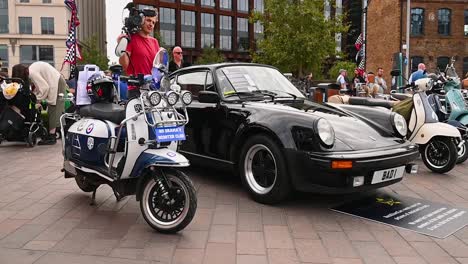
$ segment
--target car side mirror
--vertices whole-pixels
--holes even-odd
[[[390,72],[391,76],[400,76],[401,75],[401,71],[399,69],[395,69]]]
[[[217,92],[209,91],[200,91],[198,94],[198,101],[202,103],[218,103],[220,102],[220,98],[218,93]]]

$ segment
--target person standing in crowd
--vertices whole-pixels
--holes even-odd
[[[153,60],[160,48],[157,39],[151,36],[154,30],[155,24],[157,20],[157,13],[155,9],[145,9],[141,11],[144,13],[143,22],[140,31],[130,36],[131,40],[127,46],[126,52],[121,55],[118,62],[123,66],[125,72],[129,75],[137,76],[139,74],[148,75],[146,74],[151,74],[153,64]],[[139,88],[134,86],[128,86],[128,99],[139,96]],[[125,34],[121,34],[117,39],[118,43],[123,37],[127,37]]]
[[[418,66],[418,70],[412,73],[409,78],[408,83],[412,83],[419,79],[427,77],[426,76],[426,67],[424,63],[419,63]]]
[[[379,67],[377,72],[377,76],[375,76],[375,84],[376,84],[378,89],[378,93],[382,94],[386,92],[387,91],[387,87],[385,79],[383,77],[383,68]]]
[[[183,52],[180,46],[175,46],[172,51],[173,56],[173,60],[169,63],[169,72],[173,72],[184,67],[191,66],[187,63],[183,62]]]
[[[357,88],[360,84],[361,85],[365,84],[365,80],[363,76],[362,76],[357,68],[354,71],[354,76],[351,83],[352,83],[352,93],[353,95],[357,95]]]
[[[348,84],[346,79],[347,71],[344,69],[340,69],[339,71],[339,75],[336,80],[336,82],[339,86],[340,84],[340,89],[347,89]]]

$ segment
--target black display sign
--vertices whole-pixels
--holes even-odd
[[[376,194],[352,201],[330,209],[332,210],[395,226],[431,236],[439,238],[445,238],[468,224],[468,209],[458,208],[445,204],[410,197],[386,194]]]

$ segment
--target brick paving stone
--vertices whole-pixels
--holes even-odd
[[[290,249],[269,249],[267,250],[269,262],[271,264],[297,264],[299,263],[299,259],[297,255],[296,250]]]
[[[396,230],[406,241],[410,242],[430,242],[432,241],[430,237],[416,232],[400,228],[395,228],[395,232]]]
[[[143,250],[143,258],[147,260],[151,260],[156,261],[159,263],[171,263],[174,253],[176,246],[175,244],[167,243],[148,243]]]
[[[209,235],[208,242],[221,243],[235,243],[236,239],[236,226],[232,225],[213,225],[210,230]]]
[[[211,209],[209,209],[197,208],[197,210],[194,217],[191,222],[185,229],[186,230],[204,230],[206,231],[210,229],[210,225],[211,225],[214,213],[215,210]]]
[[[262,205],[258,203],[257,203],[249,198],[247,198],[241,199],[243,198],[239,199],[238,208],[239,206],[239,212],[248,213],[258,213],[262,211]]]
[[[180,240],[177,245],[177,248],[205,248],[207,242],[208,236],[208,231],[186,231],[184,230],[181,234]]]
[[[203,262],[204,250],[205,249],[176,249],[174,255],[172,262],[174,264],[200,264]]]
[[[34,204],[18,212],[9,218],[12,219],[33,219],[40,215],[50,208],[52,204]]]
[[[264,226],[264,232],[266,244],[267,248],[277,248],[290,249],[294,248],[294,247],[291,235],[289,232],[288,227],[284,226]]]
[[[268,264],[268,261],[266,256],[256,255],[237,255],[237,264]]]
[[[398,257],[393,257],[394,261],[398,264],[426,264],[427,262],[421,257],[408,257],[396,256]]]
[[[326,248],[330,257],[337,258],[357,258],[359,257],[353,248],[350,242],[347,238],[344,232],[319,232],[319,235],[325,248]]]
[[[208,196],[201,196],[197,197],[197,209],[203,208],[208,209],[215,209],[216,207],[216,202],[215,198]]]
[[[47,228],[47,226],[33,225],[31,225],[27,224],[22,226],[1,240],[0,241],[0,247],[13,248],[20,248],[22,247],[31,240],[32,240],[36,237]],[[46,239],[41,239],[44,240],[48,240]]]
[[[88,255],[94,255],[107,256],[118,243],[119,242],[118,240],[98,239],[94,239],[87,241],[87,245],[81,250],[81,254]]]
[[[288,226],[290,227],[293,239],[294,238],[314,239],[318,239],[318,235],[310,221],[306,216],[288,216],[287,219]]]
[[[413,247],[419,254],[422,257],[429,263],[435,263],[433,264],[440,263],[457,263],[457,261],[446,253],[443,249],[434,242],[410,242],[410,243]]]
[[[323,263],[332,263],[327,251],[320,240],[300,239],[295,239],[294,241],[295,245],[299,258],[302,262]]]
[[[434,238],[433,240],[451,256],[455,257],[468,258],[468,245],[466,244],[455,236],[450,236],[444,239],[438,239]]]
[[[34,250],[49,250],[54,247],[57,243],[57,241],[33,241],[35,240],[28,242],[23,248],[23,249]]]
[[[231,205],[217,204],[214,213],[213,220],[213,224],[215,224],[236,225],[237,215],[237,207],[233,205]]]
[[[240,231],[263,231],[263,229],[262,218],[261,213],[257,213],[239,212],[238,215],[237,226],[237,230]]]
[[[237,254],[240,255],[244,254],[261,255],[266,255],[265,241],[263,237],[263,233],[259,232],[237,232]]]
[[[350,241],[375,241],[375,239],[371,233],[370,231],[364,230],[346,230],[343,232],[345,232],[347,236]]]
[[[406,241],[399,234],[399,233],[393,230],[391,231],[387,231],[373,230],[372,232],[374,236],[391,256],[419,256]]]
[[[457,261],[461,264],[468,264],[468,258],[456,258]]]
[[[73,228],[79,224],[79,220],[71,219],[63,219],[58,221],[49,227],[43,232],[34,239],[37,240],[61,241]]]
[[[0,246],[0,263],[11,264],[32,264],[42,256],[47,252],[41,251],[24,250],[20,249],[13,249],[1,248]]]
[[[134,260],[123,258],[119,258],[96,256],[80,255],[68,253],[64,253],[52,252],[53,253],[48,253],[39,258],[34,264],[81,264],[85,263],[100,264],[108,264],[110,263],[115,264],[152,264],[151,261],[145,260]]]
[[[126,248],[114,248],[110,253],[109,255],[110,257],[127,259],[143,259],[143,255],[144,249]]]
[[[274,225],[278,226],[281,225],[285,226],[287,225],[286,216],[283,209],[271,207],[266,207],[262,208],[262,221],[263,225]]]
[[[235,244],[219,243],[208,243],[205,251],[205,255],[203,261],[204,264],[235,264],[236,262],[236,253]]]
[[[395,263],[393,259],[392,258],[379,243],[375,242],[374,242],[353,241],[352,243],[354,247],[358,252],[361,257],[365,263],[391,264]]]
[[[332,261],[333,264],[363,264],[362,260],[360,259],[343,258],[333,258]]]

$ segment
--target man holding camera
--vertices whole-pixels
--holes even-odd
[[[126,48],[126,52],[121,55],[119,59],[119,62],[127,74],[136,76],[140,74],[146,75],[151,74],[153,62],[153,60],[160,48],[157,39],[151,36],[154,29],[157,17],[156,9],[146,9],[142,11],[143,15],[142,23],[138,32],[129,36],[131,40]],[[139,96],[139,91],[138,87],[128,86],[128,99]],[[128,36],[122,33],[117,39],[117,43],[124,37]]]

